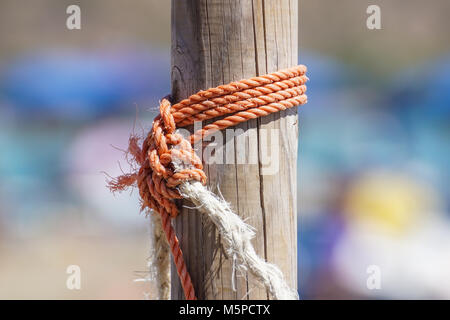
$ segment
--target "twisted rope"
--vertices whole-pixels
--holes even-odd
[[[170,300],[170,254],[168,242],[167,242],[160,215],[155,214],[151,216],[152,223],[153,229],[152,227],[153,245],[154,251],[152,252],[152,256],[148,259],[152,262],[150,266],[155,268],[155,280],[157,281],[158,295],[159,300]]]
[[[130,138],[128,151],[140,167],[137,173],[126,174],[115,179],[109,183],[111,190],[116,191],[137,184],[142,202],[141,209],[152,209],[160,215],[162,228],[166,236],[185,295],[188,300],[196,299],[192,282],[185,263],[179,242],[171,223],[171,218],[175,218],[180,212],[174,200],[183,198],[178,189],[182,188],[185,197],[187,190],[191,190],[192,201],[200,201],[195,195],[204,192],[199,186],[206,185],[206,178],[200,158],[196,155],[192,147],[195,142],[212,133],[243,122],[306,103],[307,101],[305,84],[308,79],[305,75],[306,67],[302,65],[282,70],[266,75],[238,81],[201,91],[173,105],[165,98],[160,103],[160,114],[154,119],[152,128],[142,143],[142,147],[138,147],[138,138],[134,136]],[[216,213],[209,212],[209,216],[223,234],[229,248],[268,289],[275,298],[286,298],[292,296],[278,269],[258,258],[250,242],[251,234],[247,232],[248,228],[229,208],[222,204],[221,210],[218,204],[211,200],[210,207],[218,209]],[[186,126],[198,121],[212,119],[224,116],[226,117],[205,126],[186,139],[176,132],[176,128]],[[237,228],[226,226],[225,218],[235,220]],[[197,186],[196,189],[189,189],[190,184]],[[238,244],[235,239],[241,239]],[[246,249],[239,249],[239,245]],[[218,217],[218,212],[223,215]]]

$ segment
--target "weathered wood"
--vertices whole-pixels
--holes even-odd
[[[187,0],[183,1],[172,1],[172,96],[175,101],[185,98],[199,90],[242,79],[271,72],[297,64],[298,36],[298,0]],[[223,138],[224,159],[238,159],[242,156],[247,163],[239,164],[205,164],[205,171],[208,177],[208,186],[216,193],[220,192],[238,214],[257,230],[253,243],[258,254],[281,268],[290,286],[297,287],[297,244],[296,171],[298,126],[296,108],[240,124],[235,129],[242,129],[247,135],[257,137],[254,144],[251,140],[245,144],[251,151],[242,149],[239,142],[245,135]],[[204,216],[192,209],[184,208],[174,223],[197,294],[199,299],[268,299],[266,289],[256,287],[248,275],[235,275],[236,291],[232,289],[233,265],[221,250],[217,233]],[[267,174],[263,156],[272,132],[278,132],[277,142],[268,156],[277,157],[278,171]],[[184,299],[176,271],[172,271],[172,299]],[[256,155],[257,161],[253,164],[248,164],[251,157]]]

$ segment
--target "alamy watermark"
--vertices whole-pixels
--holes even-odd
[[[66,12],[69,16],[67,17],[66,24],[67,29],[72,30],[80,30],[81,28],[81,8],[77,5],[69,5],[66,10]]]
[[[259,165],[260,175],[274,175],[278,173],[280,169],[280,153],[285,149],[281,147],[280,140],[280,129],[275,128],[267,129],[263,128],[255,129],[228,128],[208,135],[194,144],[194,148],[197,155],[204,164],[211,165],[217,164],[220,165],[226,164],[241,165]],[[176,131],[186,138],[190,136],[191,132],[183,128],[181,128]],[[201,122],[194,122],[194,133],[201,128]]]
[[[372,290],[380,290],[381,288],[381,269],[379,266],[375,265],[369,265],[366,270],[366,273],[369,275],[366,281],[366,285],[367,289]]]
[[[381,28],[381,11],[380,6],[376,5],[369,5],[367,8],[366,13],[369,15],[366,21],[366,25],[369,30],[380,30]]]
[[[69,265],[66,270],[66,273],[69,274],[66,281],[66,285],[67,289],[72,290],[81,290],[81,268],[77,265]]]

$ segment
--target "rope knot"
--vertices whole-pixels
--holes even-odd
[[[288,109],[306,103],[306,66],[300,65],[291,68],[280,70],[270,74],[232,82],[228,84],[200,91],[173,105],[166,99],[160,100],[160,114],[154,119],[152,128],[144,140],[141,148],[138,144],[139,139],[135,136],[130,136],[128,151],[140,167],[136,172],[123,175],[109,182],[109,186],[112,191],[120,191],[129,186],[137,184],[142,201],[142,210],[149,207],[161,215],[161,224],[173,255],[176,268],[187,299],[195,299],[195,292],[174,230],[169,219],[178,216],[179,210],[175,201],[182,198],[178,190],[180,184],[193,180],[206,184],[206,178],[201,160],[195,153],[192,145],[208,135],[246,121]],[[217,119],[185,138],[175,129],[190,125],[195,122]]]
[[[147,137],[143,142],[142,155],[141,159],[145,159],[139,172],[137,180],[140,193],[143,200],[143,207],[148,206],[159,212],[163,209],[173,218],[176,217],[179,211],[173,199],[182,198],[176,188],[181,183],[192,180],[197,180],[204,184],[206,183],[206,176],[203,170],[202,162],[193,149],[190,142],[185,139],[182,135],[176,132],[176,126],[174,118],[171,112],[171,104],[166,98],[160,101],[160,114],[154,119],[152,128]]]

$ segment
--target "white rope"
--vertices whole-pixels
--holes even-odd
[[[145,277],[134,279],[134,282],[146,282],[151,283],[151,289],[156,286],[157,290],[155,294],[151,296],[153,299],[162,300],[169,300],[170,298],[171,281],[170,274],[170,253],[168,244],[162,227],[160,215],[156,213],[152,213],[150,216],[150,233],[151,243],[149,255],[147,259],[147,265],[148,271]],[[150,299],[150,293],[144,292],[144,299]]]
[[[298,293],[288,286],[280,269],[274,265],[266,262],[255,253],[251,240],[254,236],[253,228],[244,222],[239,216],[234,213],[226,202],[211,192],[199,182],[195,181],[191,181],[180,184],[179,188],[180,192],[184,198],[191,200],[197,206],[199,211],[207,215],[215,225],[221,236],[224,248],[229,256],[233,258],[238,270],[244,272],[248,270],[258,281],[259,283],[263,284],[272,297],[277,300],[298,300]]]
[[[157,276],[156,283],[158,290],[158,300],[169,300],[170,298],[171,281],[170,256],[169,246],[168,244],[162,227],[161,216],[157,213],[153,213],[149,216],[151,216],[152,231],[154,252],[150,258],[152,264],[155,268],[157,272]]]
[[[265,261],[257,255],[251,241],[255,235],[252,227],[244,222],[238,215],[234,213],[227,202],[210,191],[198,181],[189,181],[179,185],[178,189],[183,198],[188,199],[194,203],[199,211],[207,215],[217,228],[221,237],[222,244],[228,256],[233,258],[233,270],[232,281],[234,289],[234,278],[235,268],[242,273],[249,271],[259,283],[263,285],[274,300],[299,300],[297,291],[288,286],[280,269],[275,265]],[[169,249],[168,244],[165,238],[159,214],[152,214],[153,219],[154,237],[154,244],[156,252],[152,259],[157,267],[158,273],[158,277],[159,299],[170,299],[170,270]],[[172,159],[176,171],[191,166],[177,159]]]

